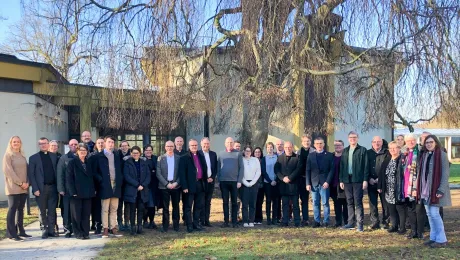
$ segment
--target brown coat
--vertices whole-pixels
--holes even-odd
[[[19,185],[22,183],[28,183],[27,166],[27,162],[26,158],[19,153],[15,153],[11,155],[9,154],[5,154],[3,160],[3,172],[5,176],[5,191],[6,195],[25,194],[27,193],[27,190],[22,189]]]

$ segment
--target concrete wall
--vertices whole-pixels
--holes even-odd
[[[60,144],[60,149],[63,153],[63,143],[68,141],[68,116],[66,111],[59,108],[34,95],[11,93],[0,92],[0,152],[2,159],[8,143],[11,136],[18,135],[21,139],[23,143],[23,148],[27,158],[38,151],[37,140],[41,137],[46,137],[52,140],[57,140]],[[6,200],[4,188],[4,177],[0,178],[0,201]],[[2,162],[0,159],[0,171],[2,171]]]

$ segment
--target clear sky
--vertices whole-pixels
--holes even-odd
[[[19,21],[21,13],[20,2],[20,0],[11,0],[7,1],[2,1],[2,3],[0,9],[0,17],[7,19],[5,20],[1,19],[0,22],[0,43],[2,43],[5,39],[8,33],[9,26]]]

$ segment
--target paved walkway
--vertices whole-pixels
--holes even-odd
[[[38,220],[25,228],[27,234],[31,235],[33,237],[27,239],[23,242],[14,242],[4,239],[0,241],[0,259],[4,260],[15,259],[73,259],[94,259],[102,249],[104,245],[109,239],[102,239],[100,235],[92,235],[93,231],[90,231],[90,240],[82,240],[73,238],[65,238],[64,234],[60,234],[60,237],[55,238],[41,239],[41,233]],[[58,209],[58,221],[60,229],[62,228],[62,220]]]

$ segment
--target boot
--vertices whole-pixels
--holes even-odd
[[[137,234],[142,234],[143,232],[143,226],[142,225],[138,225],[137,230]]]
[[[108,229],[109,228],[104,228],[102,235],[102,238],[108,238],[108,232],[109,234]]]

